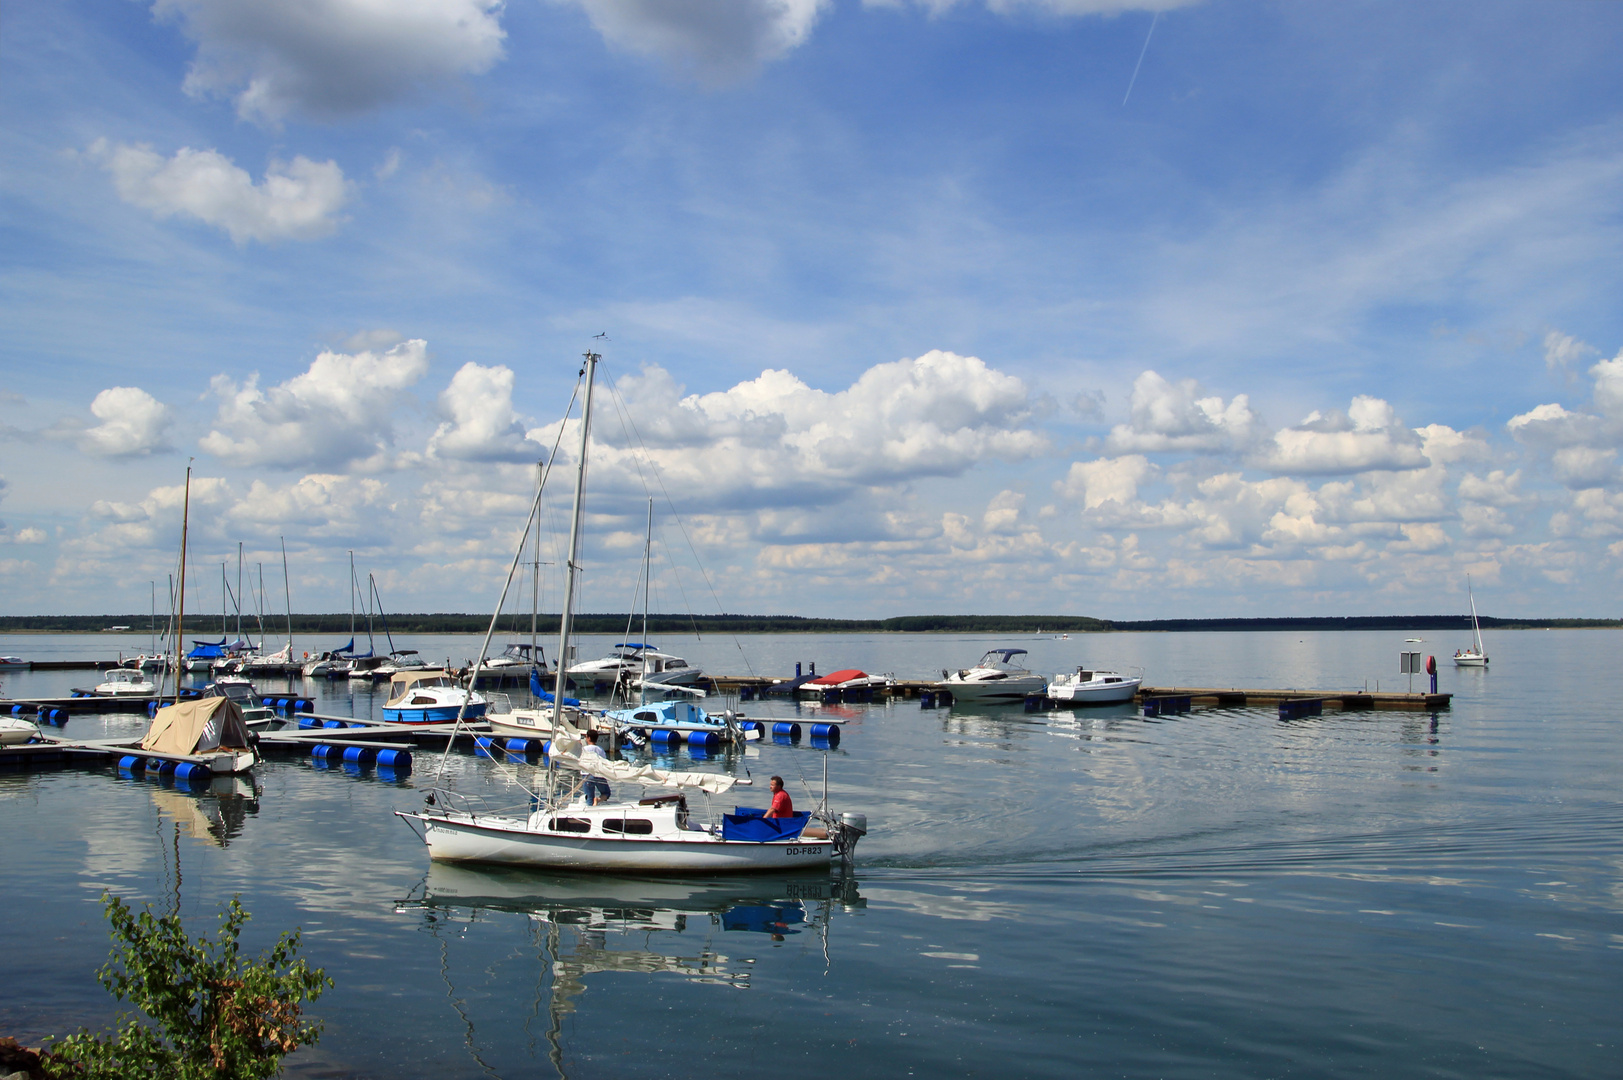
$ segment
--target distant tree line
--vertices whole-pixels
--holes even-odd
[[[1374,630],[1470,629],[1469,616],[1445,615],[1104,620],[1085,616],[1048,616],[912,615],[879,620],[813,618],[782,615],[648,615],[648,634],[767,633],[978,633],[1001,634],[1209,631]],[[0,632],[102,632],[114,626],[128,626],[130,633],[147,633],[151,615],[58,615],[0,616]],[[392,634],[483,633],[489,625],[490,615],[449,613],[391,615],[374,621],[374,635]],[[1498,629],[1603,628],[1623,626],[1623,619],[1542,619],[1483,617],[1482,627]],[[641,634],[642,615],[608,614],[576,614],[574,624],[576,633],[602,635]],[[296,614],[291,618],[295,636],[349,637],[351,615],[345,614]],[[206,615],[187,621],[185,637],[218,638],[221,624]],[[504,636],[529,634],[528,615],[500,620],[497,633]],[[539,636],[557,636],[559,615],[539,615],[536,628]],[[264,636],[273,642],[285,633],[286,616],[265,622]],[[258,622],[244,619],[244,633],[259,637]],[[366,631],[362,622],[356,633],[364,638]]]

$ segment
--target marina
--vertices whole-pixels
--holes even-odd
[[[761,697],[736,709],[803,734],[710,748],[685,743],[627,749],[627,761],[754,780],[738,796],[689,795],[694,813],[729,814],[782,774],[799,808],[819,790],[825,760],[832,791],[870,823],[851,877],[720,876],[659,880],[439,865],[393,814],[418,812],[450,737],[449,725],[386,725],[386,685],[325,679],[258,680],[261,697],[309,703],[264,732],[248,775],[178,776],[178,768],[118,768],[149,723],[142,711],[89,712],[44,731],[86,745],[29,750],[54,761],[0,771],[0,822],[21,837],[7,917],[31,920],[42,943],[14,946],[0,977],[29,972],[31,994],[0,1002],[6,1028],[35,1041],[105,1009],[89,973],[106,955],[93,898],[103,885],[136,899],[173,902],[177,866],[184,910],[203,920],[220,897],[241,893],[266,932],[299,924],[338,985],[317,1011],[329,1023],[327,1039],[288,1059],[288,1076],[532,1076],[557,1052],[568,1077],[676,1055],[723,1071],[748,1071],[764,1036],[701,1034],[681,1018],[694,1006],[724,1010],[727,1031],[767,1031],[773,1055],[802,1054],[819,1073],[848,1066],[852,1038],[877,1070],[977,1076],[1083,1007],[1101,1018],[1024,1074],[1137,1070],[1138,1030],[1156,1017],[1181,1031],[1181,1049],[1226,1078],[1258,1075],[1298,1053],[1301,1007],[1342,1014],[1358,1035],[1317,1047],[1328,1072],[1373,1057],[1402,1076],[1415,1053],[1463,1063],[1487,1054],[1497,1075],[1595,1074],[1588,1043],[1610,1043],[1610,943],[1617,917],[1607,868],[1623,856],[1612,776],[1622,762],[1605,673],[1584,696],[1535,697],[1521,670],[1574,680],[1615,632],[1503,634],[1492,671],[1446,668],[1447,709],[1339,709],[1328,699],[1321,714],[1284,719],[1278,703],[1308,691],[1252,691],[1145,717],[1143,705],[1232,683],[1244,687],[1372,687],[1407,643],[1391,635],[1122,634],[1085,643],[1148,673],[1147,698],[1094,708],[922,704],[918,691],[824,704],[819,698]],[[751,636],[740,640],[757,671],[793,671],[798,656],[872,660],[922,687],[943,657],[986,651],[972,635]],[[443,779],[463,791],[545,772],[543,747],[457,733]],[[66,672],[4,676],[7,699],[60,698]],[[1076,642],[1029,642],[1032,670],[1076,671]],[[674,651],[713,671],[734,640],[683,641]],[[811,998],[828,1027],[777,1028],[771,1019]],[[413,643],[427,655],[469,655],[478,640],[426,635]],[[953,1034],[997,989],[1011,1003],[977,1025],[972,1044]],[[1516,1025],[1524,1009],[1559,1009],[1563,1033]],[[846,737],[816,745],[811,725],[832,720]],[[469,1006],[467,1021],[445,1001],[447,982]],[[1418,940],[1428,956],[1424,971],[1405,961]]]

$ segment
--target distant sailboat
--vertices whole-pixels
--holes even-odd
[[[1471,589],[1469,575],[1468,576],[1468,594],[1470,601],[1474,639],[1473,644],[1464,649],[1455,651],[1454,660],[1456,666],[1473,666],[1486,667],[1490,661],[1484,650],[1478,618],[1474,603],[1474,594]]]

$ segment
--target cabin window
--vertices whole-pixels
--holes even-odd
[[[589,819],[564,817],[551,819],[548,827],[554,831],[563,832],[586,833],[590,831],[591,824]]]
[[[653,822],[648,819],[605,819],[602,823],[603,831],[609,833],[617,833],[647,835],[653,832]]]
[[[653,722],[657,721],[657,717],[655,713],[647,711],[644,711],[635,713],[633,719],[645,722]]]

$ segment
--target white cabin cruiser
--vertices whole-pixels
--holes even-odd
[[[489,703],[484,696],[463,687],[443,669],[423,669],[397,672],[390,680],[389,697],[383,708],[383,719],[390,723],[437,723],[482,718]]]
[[[604,657],[572,666],[566,670],[570,681],[581,687],[602,683],[634,685],[638,680],[644,680],[649,684],[692,685],[704,678],[702,669],[691,666],[683,658],[659,652],[654,645],[638,642],[622,642],[614,645],[614,652]]]
[[[129,668],[115,668],[107,671],[105,680],[90,690],[80,692],[103,697],[129,697],[156,696],[157,688],[141,670]]]
[[[279,719],[274,709],[263,704],[249,679],[240,675],[222,675],[205,687],[202,697],[225,697],[237,705],[246,728],[255,729],[268,727]]]
[[[1044,693],[1047,684],[1045,677],[1033,673],[1023,666],[1027,650],[1014,648],[988,650],[974,667],[951,673],[943,672],[944,680],[936,684],[937,688],[950,692],[954,701],[1004,703],[1022,701],[1029,695]]]
[[[1061,704],[1074,705],[1105,704],[1128,702],[1132,700],[1143,680],[1141,668],[1128,673],[1079,667],[1075,672],[1055,676],[1048,684],[1047,697]]]

